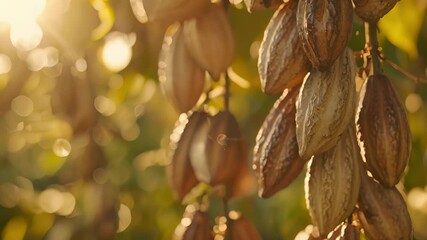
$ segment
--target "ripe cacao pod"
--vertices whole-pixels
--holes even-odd
[[[365,149],[364,159],[367,164],[368,169],[376,179],[386,186],[393,188],[399,181],[409,160],[411,149],[411,138],[409,126],[404,106],[389,80],[385,75],[375,75],[368,78],[363,87],[360,94],[359,111],[357,120],[359,135],[359,143]]]
[[[267,94],[275,94],[284,90],[284,88],[290,88],[295,86],[301,84],[305,76],[311,67],[310,62],[305,54],[299,39],[296,23],[296,17],[297,1],[290,1],[277,9],[266,29],[264,33],[264,37],[259,50],[258,68],[263,92]]]

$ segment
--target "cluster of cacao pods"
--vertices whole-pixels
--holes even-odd
[[[410,157],[411,145],[410,131],[404,107],[399,97],[386,76],[376,69],[364,75],[364,84],[359,94],[356,90],[356,79],[357,67],[353,51],[346,46],[353,26],[353,12],[369,24],[376,26],[376,22],[394,7],[396,0],[354,0],[354,6],[350,0],[289,0],[278,7],[265,31],[259,54],[258,65],[262,89],[265,94],[283,93],[271,110],[258,133],[254,150],[253,166],[259,182],[259,196],[270,197],[293,182],[308,162],[305,184],[306,203],[315,229],[308,239],[360,239],[359,232],[363,232],[369,239],[412,239],[412,227],[405,201],[395,186],[400,180]],[[249,11],[255,10],[261,6],[267,7],[276,5],[274,1],[247,0]],[[373,52],[365,65],[370,65],[378,57]]]
[[[225,102],[223,110],[215,111],[204,109],[205,102],[199,103],[202,95],[206,92],[208,80],[218,81],[225,80],[222,76],[227,70],[231,64],[234,52],[234,42],[230,24],[227,17],[226,6],[223,2],[212,2],[208,0],[130,0],[134,11],[140,21],[155,21],[170,25],[166,31],[159,59],[158,70],[159,80],[162,90],[177,112],[181,113],[170,138],[168,156],[170,160],[167,170],[171,186],[178,200],[182,201],[188,204],[181,222],[176,229],[173,239],[195,240],[208,239],[260,239],[253,224],[247,219],[233,211],[228,212],[228,207],[224,207],[225,216],[217,217],[216,225],[212,226],[207,212],[209,204],[202,200],[211,193],[207,191],[196,192],[202,186],[208,185],[212,187],[226,189],[220,196],[226,204],[231,199],[243,194],[247,184],[252,182],[252,176],[250,171],[246,144],[242,136],[237,120],[228,108],[228,81],[224,82],[226,91],[224,98]],[[206,72],[211,78],[206,78]]]
[[[306,202],[314,227],[308,239],[360,239],[361,232],[371,239],[412,239],[411,221],[403,198],[395,186],[400,180],[410,157],[411,137],[405,111],[400,99],[386,76],[374,68],[364,68],[376,59],[374,50],[363,67],[358,70],[354,53],[347,45],[353,27],[353,13],[369,24],[374,24],[394,7],[398,0],[245,0],[249,13],[269,6],[277,9],[266,29],[260,48],[258,63],[262,91],[267,94],[282,93],[266,118],[257,136],[254,150],[253,167],[258,180],[260,197],[270,197],[293,182],[308,163],[305,185]],[[201,182],[213,186],[226,186],[225,202],[238,195],[247,175],[247,152],[236,119],[228,109],[228,96],[225,97],[225,109],[214,114],[203,109],[200,99],[206,89],[208,72],[211,80],[218,81],[232,62],[234,46],[231,28],[226,15],[228,1],[192,0],[130,0],[134,12],[140,21],[158,21],[170,26],[166,32],[158,66],[159,81],[166,96],[181,115],[170,138],[169,155],[171,162],[168,169],[172,187],[180,201],[189,195]],[[260,239],[254,227],[247,219],[232,211],[216,219],[216,226],[211,227],[206,203],[195,202],[188,205],[182,221],[175,231],[175,239]],[[356,73],[371,69],[363,74],[364,84],[360,94],[356,90]]]

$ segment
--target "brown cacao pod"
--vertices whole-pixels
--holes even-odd
[[[196,186],[199,182],[196,177],[190,161],[190,150],[194,134],[197,132],[200,125],[210,116],[204,112],[195,112],[190,114],[181,114],[170,137],[169,152],[170,163],[167,168],[171,186],[175,193],[178,200],[182,201],[185,196],[190,192],[192,188]]]
[[[228,111],[222,111],[204,121],[195,135],[193,141],[190,151],[190,159],[197,178],[201,181],[214,185],[226,183],[232,180],[235,175],[238,168],[243,156],[241,152],[242,148],[241,146],[242,138],[238,123],[232,114]]]
[[[309,163],[309,168],[307,172],[305,188],[307,205],[314,225],[318,227],[320,236],[325,236],[352,214],[358,198],[360,185],[360,179],[359,162],[361,161],[360,150],[357,141],[354,124],[350,124],[343,136],[334,148],[322,154],[314,156]]]
[[[364,159],[366,161],[368,169],[376,179],[386,186],[390,187],[394,187],[399,181],[409,160],[411,149],[411,136],[404,106],[389,80],[385,75],[375,75],[368,78],[363,87],[360,95],[358,120],[359,144],[364,147],[365,152]]]
[[[249,12],[251,13],[265,8],[274,7],[278,7],[284,2],[281,0],[244,0],[246,6],[248,11]]]
[[[375,23],[386,14],[395,6],[398,1],[399,0],[353,0],[355,7],[355,11],[358,16],[362,19],[367,22]]]
[[[259,183],[259,195],[265,198],[270,197],[280,190],[288,186],[300,173],[304,166],[306,161],[299,156],[297,139],[296,138],[295,111],[296,112],[295,104],[299,91],[299,87],[285,90],[283,94],[276,102],[265,120],[258,133],[254,149],[253,166],[255,172]]]
[[[354,60],[353,53],[350,49],[346,49],[338,60],[334,64],[330,70],[323,72],[314,69],[305,79],[300,91],[296,108],[296,124],[297,138],[300,156],[305,159],[310,158],[312,155],[319,154],[333,147],[337,142],[340,136],[346,129],[349,123],[354,120],[354,115],[356,104],[356,93],[355,84],[356,64]]]
[[[184,29],[184,36],[187,46],[187,47],[198,64],[203,68],[209,72],[214,80],[218,80],[221,73],[225,72],[230,65],[231,65],[234,54],[234,42],[233,35],[230,24],[227,17],[223,4],[210,4],[210,7],[201,16],[185,21],[183,25]]]
[[[358,215],[365,233],[369,239],[382,240],[412,240],[413,233],[411,220],[404,200],[396,188],[387,188],[378,183],[372,178],[367,176],[366,171],[362,171],[361,178],[361,186],[359,198],[359,205],[360,209]]]
[[[298,4],[297,19],[297,26],[303,47],[309,59],[314,67],[321,70],[329,68],[345,49],[351,32],[353,19],[353,10],[351,0],[300,0]]]
[[[181,21],[187,19],[198,16],[203,13],[210,4],[210,0],[130,0],[131,5],[133,13],[140,22],[144,23],[149,21],[152,22],[162,22],[167,26],[177,21]]]
[[[166,35],[164,41],[160,56],[158,67],[159,82],[164,93],[177,111],[181,113],[189,111],[198,101],[204,89],[205,81],[205,72],[193,59],[188,51],[183,35],[182,27],[178,25],[172,25],[168,30]]]
[[[264,37],[259,50],[258,68],[263,92],[267,94],[275,94],[282,91],[286,88],[290,88],[300,84],[311,67],[310,62],[305,54],[299,39],[296,23],[296,12],[298,1],[291,1],[279,7],[273,16],[264,33]]]

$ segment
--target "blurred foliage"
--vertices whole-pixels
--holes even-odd
[[[156,68],[165,26],[155,23],[139,23],[133,15],[128,1],[110,0],[0,0],[0,155],[0,233],[3,240],[36,239],[109,239],[115,235],[114,239],[169,239],[184,212],[184,206],[175,201],[169,188],[164,168],[168,161],[165,156],[165,149],[177,115],[163,97],[157,83]],[[231,109],[238,119],[246,140],[252,149],[257,131],[277,96],[266,96],[260,92],[256,62],[259,45],[273,10],[267,10],[249,14],[241,3],[235,8],[230,8],[229,15],[237,44],[236,54],[232,69],[251,84],[247,89],[232,84]],[[391,78],[407,108],[413,139],[412,155],[404,182],[408,204],[414,225],[416,239],[427,239],[427,85],[417,84],[385,63],[384,72]],[[427,0],[402,0],[379,24],[383,54],[392,61],[417,76],[426,76],[427,56],[427,20],[425,16]],[[270,199],[261,199],[254,194],[232,201],[231,208],[242,212],[254,222],[264,239],[292,239],[310,223],[304,200],[303,177],[302,173],[296,182]],[[356,51],[364,48],[363,23],[356,16],[350,46]],[[212,198],[209,214],[214,217],[220,213],[221,203]]]

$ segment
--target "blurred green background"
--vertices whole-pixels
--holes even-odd
[[[175,228],[179,223],[185,207],[175,200],[166,180],[164,168],[168,161],[165,157],[165,152],[174,123],[178,117],[159,89],[157,77],[157,60],[165,27],[158,23],[139,23],[133,14],[128,0],[0,0],[0,230],[0,238],[5,240],[34,239],[125,239],[163,240],[170,239]],[[232,68],[241,77],[251,84],[245,87],[231,84],[231,110],[236,116],[250,150],[260,125],[278,96],[266,96],[260,91],[256,60],[263,32],[274,11],[270,9],[249,14],[241,3],[228,9],[236,43],[236,52]],[[390,78],[406,106],[413,139],[412,155],[403,184],[417,239],[427,239],[427,114],[427,84],[418,84],[387,64],[383,64],[384,71]],[[402,0],[380,23],[380,44],[386,57],[413,74],[426,78],[427,54],[427,35],[426,0]],[[240,211],[254,222],[263,239],[292,239],[311,222],[305,207],[303,183],[304,173],[292,185],[269,199],[260,199],[256,194],[256,186],[248,190],[250,194],[231,202],[231,209]],[[350,46],[355,52],[364,48],[363,22],[355,16]],[[213,219],[219,212],[220,203],[213,201],[209,213]]]

